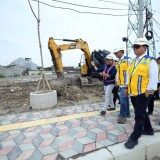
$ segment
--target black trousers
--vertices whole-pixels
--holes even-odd
[[[135,113],[135,121],[134,130],[131,135],[130,138],[133,140],[137,141],[141,135],[143,130],[148,131],[152,131],[153,129],[151,125],[150,119],[147,112],[146,111],[148,105],[152,96],[153,95],[149,95],[147,98],[144,93],[140,95],[136,96],[137,97],[131,96],[131,101],[133,105]]]
[[[116,104],[116,100],[118,99],[120,103],[119,93],[118,95],[119,87],[114,87],[112,91],[113,95],[113,102],[115,106]]]
[[[154,107],[154,95],[155,95],[154,93],[151,97],[148,107],[148,113],[153,113]]]
[[[158,88],[155,92],[155,99],[159,99],[160,98],[159,95],[159,91],[160,83],[158,83],[157,88]]]

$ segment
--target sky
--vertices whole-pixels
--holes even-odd
[[[125,44],[122,40],[122,37],[126,37],[127,35],[128,16],[94,15],[96,14],[82,14],[68,10],[64,10],[55,8],[40,4],[40,30],[42,46],[43,58],[44,67],[48,67],[52,65],[51,56],[48,47],[48,41],[50,36],[56,39],[78,39],[80,38],[87,42],[89,47],[90,51],[102,49],[105,49],[113,52],[115,48],[121,47],[125,48]],[[27,0],[5,0],[0,6],[0,65],[4,66],[8,65],[13,61],[20,57],[25,58],[32,58],[32,61],[41,67],[41,61],[39,45],[38,38],[37,26],[37,22],[35,18],[32,13]],[[44,2],[53,6],[66,7],[78,10],[84,12],[94,12],[118,15],[128,15],[128,0],[108,0],[111,2],[117,2],[115,3],[104,2],[103,0],[60,0],[62,1],[84,5],[109,8],[120,9],[125,9],[123,10],[107,10],[93,9],[78,7],[56,2],[52,0],[41,0],[41,2]],[[79,50],[72,50],[62,52],[62,56],[63,66],[77,66],[80,61],[81,54],[83,54],[83,52]],[[152,0],[152,10],[159,11],[160,7],[160,0]],[[37,2],[30,0],[34,11],[37,16],[38,11]],[[156,44],[156,50],[158,54],[160,51],[160,40],[155,36]],[[160,13],[154,12],[153,16],[160,24]],[[155,27],[156,32],[160,37],[160,29]],[[56,41],[57,44],[66,44],[66,42],[60,41]],[[120,5],[116,3],[124,3]],[[134,42],[134,38],[130,41]]]

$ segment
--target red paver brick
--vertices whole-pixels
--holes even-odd
[[[21,142],[21,144],[29,143],[33,141],[37,136],[31,136],[29,137],[28,137]]]
[[[131,126],[126,126],[124,127],[126,132],[126,133],[130,133],[133,132],[133,127]]]
[[[96,141],[99,141],[107,139],[107,136],[105,132],[101,133],[97,133],[97,136]]]
[[[10,147],[2,148],[2,150],[0,150],[0,157],[6,155],[13,150],[16,146],[12,146]]]
[[[62,122],[58,122],[57,121],[56,126],[64,125],[65,123],[65,121],[60,121]]]
[[[50,132],[53,128],[47,128],[43,129],[40,133],[41,134],[45,134]]]
[[[73,140],[71,141],[70,141],[62,143],[62,144],[59,149],[59,151],[62,151],[72,148],[72,146],[74,142]]]
[[[127,140],[128,140],[128,138],[127,134],[122,134],[124,135],[119,135],[118,138],[118,142],[123,142]]]
[[[54,139],[52,138],[48,139],[46,139],[38,146],[41,147],[45,147],[51,145],[51,143],[52,143]]]
[[[19,155],[20,156],[15,159],[17,160],[25,160],[29,159],[29,158],[33,153],[35,150],[25,150],[27,151],[24,151]]]
[[[19,137],[19,134],[14,134],[16,135],[11,135],[5,138],[3,141],[7,141],[15,139],[18,135]]]
[[[21,119],[16,122],[17,123],[25,122],[25,120],[27,119]]]
[[[83,150],[84,154],[86,152],[92,151],[96,149],[96,144],[94,143],[89,143],[91,144],[86,144],[84,147],[84,152]]]
[[[58,153],[53,153],[55,154],[52,154],[44,156],[42,160],[56,160],[58,156]]]
[[[90,117],[83,117],[82,121],[86,121],[90,119]]]
[[[33,131],[38,127],[36,126],[32,127],[30,127],[25,130],[25,132],[29,132]]]

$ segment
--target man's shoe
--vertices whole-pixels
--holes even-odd
[[[148,115],[152,115],[154,113],[152,112],[148,112]]]
[[[127,113],[126,118],[131,118],[131,116],[132,115],[128,114]]]
[[[107,112],[102,110],[100,113],[101,115],[105,115],[106,113]]]
[[[118,123],[122,124],[126,122],[126,118],[121,116],[118,116],[117,121]]]
[[[155,131],[154,133],[154,130],[150,131],[144,131],[143,129],[142,135],[150,135],[150,136],[154,135]]]
[[[134,148],[134,145],[135,147],[138,143],[138,141],[135,141],[131,139],[127,139],[129,140],[123,145],[128,149],[130,149]]]
[[[107,111],[111,111],[116,109],[115,108],[108,108]]]

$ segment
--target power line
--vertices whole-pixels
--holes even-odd
[[[152,11],[160,14],[160,12],[159,12],[155,10]]]
[[[103,0],[99,0],[97,1],[102,1],[103,2],[115,4],[124,6],[128,6],[128,4],[126,3],[115,2],[111,1]]]
[[[100,7],[90,6],[78,4],[66,2],[58,0],[51,0],[53,1],[66,4],[77,6],[88,8],[97,9],[107,10],[105,9],[112,10],[129,10],[127,9],[122,9],[110,8],[106,8]]]
[[[38,2],[47,6],[60,9],[69,10],[79,13],[86,14],[91,14],[98,15],[102,15],[115,16],[115,17],[118,16],[116,17],[121,16],[128,16],[128,14],[123,14],[119,15],[113,14],[102,13],[94,12],[84,12],[80,11],[70,8],[55,6],[51,5],[40,1]],[[39,1],[36,0],[32,0],[37,2]]]

